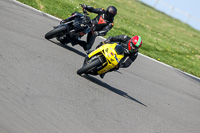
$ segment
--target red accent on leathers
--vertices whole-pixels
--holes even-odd
[[[103,16],[100,16],[98,24],[102,24],[106,23],[102,17]]]

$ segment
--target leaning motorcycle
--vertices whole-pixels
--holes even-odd
[[[124,47],[121,45],[117,43],[113,43],[111,44],[105,44],[101,46],[95,50],[93,51],[85,58],[83,66],[77,71],[77,74],[81,75],[84,74],[98,75],[103,74],[116,67],[118,67],[117,66],[122,58],[124,57]]]
[[[87,11],[84,8],[83,10],[83,14],[76,12],[72,13],[72,15],[66,19],[68,21],[62,21],[61,20],[60,25],[54,27],[54,29],[45,34],[45,38],[48,39],[56,38],[59,41],[63,44],[65,43],[69,43],[73,42],[74,39],[79,39],[83,36],[88,33],[92,30],[92,22]]]

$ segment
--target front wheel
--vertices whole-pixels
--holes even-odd
[[[77,74],[81,75],[81,74],[85,73],[85,74],[89,72],[89,70],[90,70],[95,67],[99,66],[101,63],[99,59],[97,59],[88,64],[86,64],[81,68],[77,71]]]
[[[57,35],[63,32],[65,32],[69,30],[67,26],[63,26],[56,28],[52,30],[45,34],[45,38],[47,39],[51,39],[55,37],[57,37]]]

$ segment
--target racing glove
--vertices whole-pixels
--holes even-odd
[[[83,4],[80,4],[83,9],[84,9],[88,6],[87,5]]]

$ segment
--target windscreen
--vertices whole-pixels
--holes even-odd
[[[116,44],[115,51],[118,52],[116,53],[120,55],[124,54],[124,47],[123,46],[118,44],[117,46]]]

